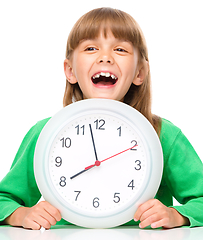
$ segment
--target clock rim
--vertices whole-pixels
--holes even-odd
[[[156,132],[147,119],[138,111],[126,104],[115,100],[105,99],[86,99],[71,104],[65,107],[57,113],[50,119],[42,130],[40,134],[35,148],[34,161],[34,172],[37,185],[44,198],[59,209],[62,213],[63,218],[70,222],[83,227],[96,228],[107,228],[120,225],[131,220],[138,206],[148,200],[154,197],[160,184],[163,171],[163,154],[160,141]],[[48,169],[44,169],[43,159],[47,159],[48,153],[47,149],[50,149],[52,143],[57,134],[66,124],[74,119],[76,115],[82,115],[86,112],[95,110],[99,111],[103,109],[115,113],[123,117],[134,126],[138,127],[133,120],[134,118],[139,124],[139,129],[147,144],[153,161],[151,165],[150,174],[148,177],[148,185],[142,192],[141,198],[134,204],[123,212],[105,217],[94,217],[81,215],[72,211],[61,204],[57,198],[53,194],[52,190],[47,182],[47,177],[49,173]]]

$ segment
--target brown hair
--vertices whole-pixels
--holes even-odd
[[[100,9],[95,9],[89,12],[84,15],[77,21],[69,35],[68,42],[67,40],[66,57],[67,59],[71,59],[73,51],[74,51],[82,40],[87,39],[93,39],[97,38],[101,30],[103,31],[105,38],[109,29],[116,38],[124,40],[129,41],[133,44],[133,46],[139,50],[140,57],[139,61],[142,61],[146,63],[149,62],[148,56],[148,52],[144,36],[139,26],[135,20],[128,14],[120,10],[109,8],[98,8]],[[154,127],[158,134],[160,133],[160,118],[156,116],[151,113],[151,82],[150,73],[149,71],[143,83],[139,86],[132,84],[124,98],[124,103],[128,104],[136,109],[144,115]],[[66,106],[74,101],[78,101],[83,99],[83,94],[78,84],[70,84],[67,79],[66,83],[66,87],[63,102],[64,106]]]

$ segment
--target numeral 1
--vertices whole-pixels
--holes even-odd
[[[118,128],[117,129],[119,132],[119,138],[121,135],[121,126]]]

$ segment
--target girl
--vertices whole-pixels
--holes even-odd
[[[66,87],[64,97],[64,106],[76,101],[88,98],[108,98],[124,102],[137,109],[150,121],[160,138],[164,155],[164,169],[161,183],[155,198],[143,203],[134,214],[134,219],[126,225],[138,225],[142,228],[149,226],[153,228],[163,227],[170,228],[187,225],[191,226],[203,226],[203,217],[200,213],[203,208],[203,165],[190,143],[178,128],[168,121],[151,114],[151,96],[149,62],[145,40],[140,28],[132,17],[121,11],[109,8],[102,8],[93,10],[81,17],[74,26],[68,38],[64,68],[66,79]],[[33,171],[33,158],[36,141],[42,129],[49,119],[45,119],[32,127],[25,137],[13,163],[10,171],[0,184],[0,222],[14,226],[21,226],[25,228],[38,229],[42,227],[49,229],[51,225],[68,223],[61,219],[60,212],[46,201],[37,204],[41,196],[36,184]],[[182,205],[173,207],[172,196],[176,198]]]

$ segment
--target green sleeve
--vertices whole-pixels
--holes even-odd
[[[191,227],[198,226],[203,226],[203,216],[202,212],[203,208],[203,165],[200,159],[192,146],[181,130],[176,127],[168,122],[167,125],[165,120],[163,120],[162,128],[162,144],[164,155],[164,169],[163,182],[165,182],[169,190],[171,195],[175,197],[178,202],[181,203],[181,206],[173,206],[178,212],[189,219]]]
[[[46,119],[39,122],[31,128],[24,138],[18,151],[8,174],[4,177],[0,183],[0,223],[18,208],[22,206],[31,207],[37,203],[41,196],[36,183],[34,175],[33,167],[33,163],[35,147],[37,140],[42,129],[46,123],[50,119]]]

